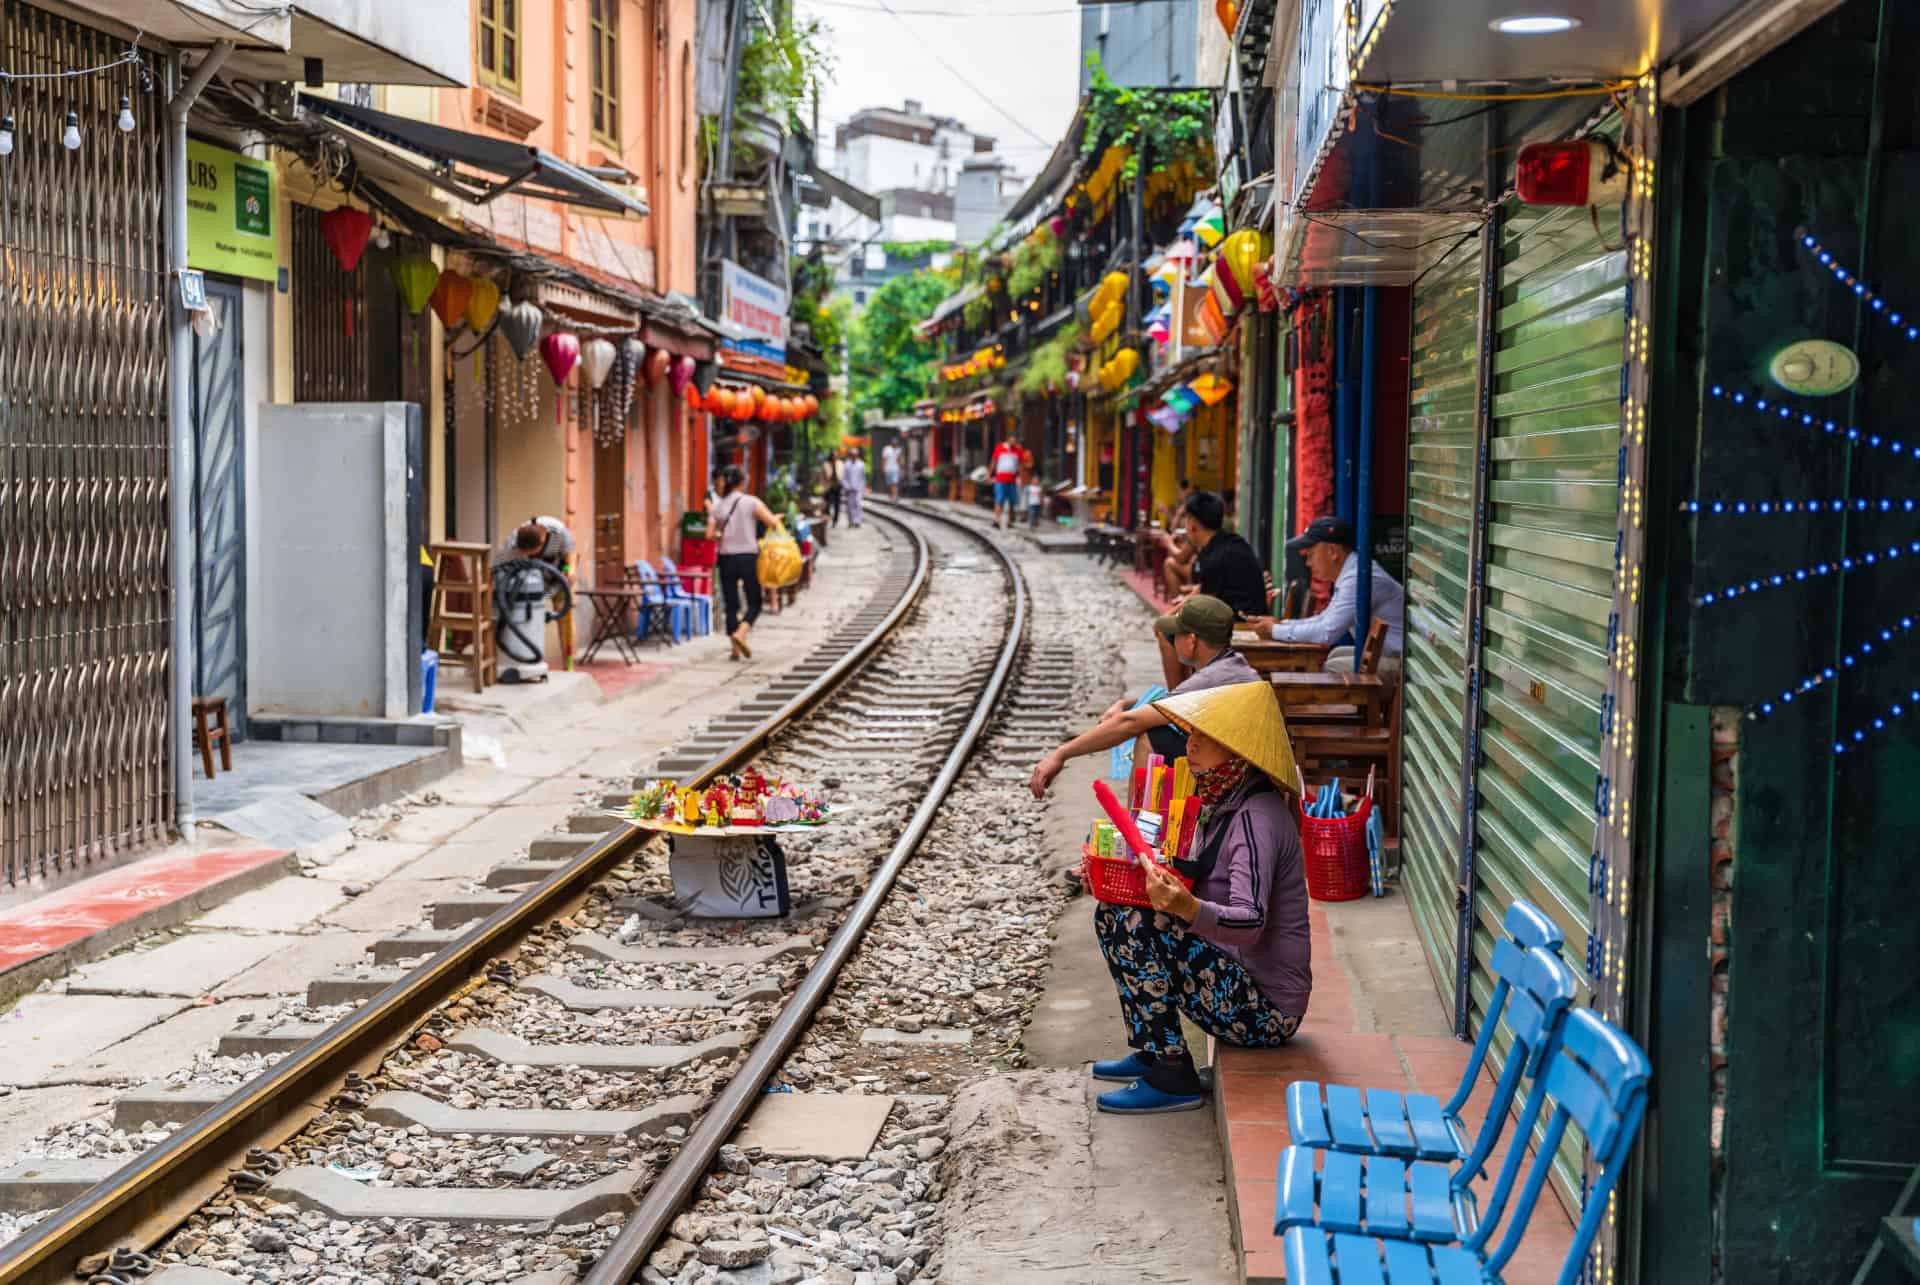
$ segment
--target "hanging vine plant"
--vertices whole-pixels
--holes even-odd
[[[1106,73],[1096,50],[1086,55],[1090,74],[1086,127],[1082,144],[1083,157],[1097,157],[1116,144],[1129,150],[1120,178],[1130,182],[1137,176],[1142,139],[1150,149],[1155,170],[1186,160],[1203,173],[1212,173],[1213,102],[1209,90],[1185,91],[1134,89],[1118,85]]]
[[[1062,255],[1058,241],[1046,226],[1042,226],[1013,250],[1012,263],[1007,279],[1007,289],[1013,299],[1019,300],[1043,286],[1049,273],[1061,267]]]

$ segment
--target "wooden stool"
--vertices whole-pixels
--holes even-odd
[[[213,754],[214,746],[218,744],[222,768],[230,773],[233,769],[226,698],[222,697],[193,699],[191,708],[195,725],[194,736],[195,744],[201,754],[206,775],[211,780],[216,774]]]
[[[492,552],[490,545],[443,541],[428,546],[435,565],[432,618],[427,646],[440,654],[442,670],[460,665],[469,669],[476,693],[497,680],[493,611]]]

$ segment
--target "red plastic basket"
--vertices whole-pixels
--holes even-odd
[[[1361,898],[1370,892],[1370,874],[1366,830],[1374,800],[1368,795],[1351,816],[1330,819],[1308,816],[1303,809],[1299,812],[1300,832],[1308,891],[1314,900],[1341,901]]]
[[[712,567],[716,565],[718,544],[717,540],[683,535],[681,542],[681,556],[680,563],[682,567]]]
[[[1144,871],[1138,863],[1123,857],[1116,858],[1100,857],[1083,844],[1083,879],[1090,892],[1102,902],[1148,908],[1152,905],[1146,891]],[[1193,881],[1175,870],[1174,874],[1183,886],[1191,890]]]

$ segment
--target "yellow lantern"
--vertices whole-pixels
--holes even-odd
[[[464,314],[469,327],[475,333],[482,333],[491,325],[500,303],[501,293],[497,284],[488,278],[476,277],[471,280],[472,289],[467,301]]]
[[[1243,229],[1232,234],[1223,241],[1212,267],[1213,282],[1211,288],[1223,315],[1229,317],[1235,316],[1258,296],[1254,275],[1257,265],[1268,257],[1271,251],[1262,234],[1252,229]]]

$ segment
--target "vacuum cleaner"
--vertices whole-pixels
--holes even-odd
[[[552,564],[538,559],[517,559],[499,563],[493,571],[498,668],[496,680],[502,683],[546,682],[550,672],[545,653],[546,624],[563,618],[572,608],[572,588],[566,576]]]

